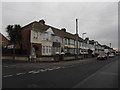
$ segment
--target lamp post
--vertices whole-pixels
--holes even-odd
[[[109,50],[111,54],[111,42],[110,44],[110,49]]]
[[[111,42],[110,44],[110,49],[111,47]]]
[[[86,34],[86,32],[84,33],[82,33],[82,37],[84,40],[84,34]]]

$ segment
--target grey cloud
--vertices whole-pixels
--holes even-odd
[[[80,37],[83,32],[84,32],[88,33],[84,36],[86,37],[90,37],[90,39],[93,39],[98,41],[102,44],[107,44],[110,42],[112,43],[113,47],[117,47],[117,41],[118,37],[117,33],[118,22],[117,24],[118,16],[118,4],[113,2],[90,2],[82,3],[84,2],[36,2],[24,2],[22,3],[18,2],[14,3],[10,2],[11,3],[7,2],[8,3],[3,3],[3,7],[2,8],[3,12],[2,16],[3,22],[3,31],[5,34],[5,27],[9,24],[14,24],[18,23],[22,25],[23,26],[33,21],[38,20],[42,18],[45,19],[46,23],[48,24],[56,27],[59,28],[65,27],[69,33],[75,33],[75,19],[78,18],[79,22],[79,31]]]

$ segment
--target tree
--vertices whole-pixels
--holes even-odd
[[[16,25],[15,24],[14,29],[16,35],[15,36],[16,40],[15,38],[16,41],[15,42],[19,44],[21,50],[22,48],[22,39],[21,30],[22,30],[20,25]]]
[[[15,42],[14,36],[13,25],[8,25],[6,29],[8,29],[6,31],[8,34],[8,36],[10,40],[10,42]]]
[[[9,37],[11,43],[16,44],[18,43],[19,45],[20,46],[22,42],[22,38],[21,31],[22,30],[20,25],[14,24],[16,25],[8,25],[7,28],[8,37]]]
[[[8,29],[6,31],[8,34],[8,38],[9,36],[10,42],[14,45],[13,52],[15,56],[15,45],[18,43],[21,49],[22,44],[21,46],[22,42],[22,38],[21,31],[22,30],[20,25],[14,24],[16,25],[8,25],[6,29]]]

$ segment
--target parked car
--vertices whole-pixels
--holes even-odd
[[[109,56],[109,58],[111,58],[115,56],[113,53],[110,53]]]
[[[101,53],[97,56],[97,60],[106,60],[108,58],[107,54],[103,53]]]

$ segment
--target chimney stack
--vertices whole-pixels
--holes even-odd
[[[46,22],[42,19],[38,22],[44,25],[45,23]]]
[[[86,39],[85,37],[85,40],[89,40],[88,36]]]
[[[66,29],[64,28],[60,29],[65,32],[66,32]]]

